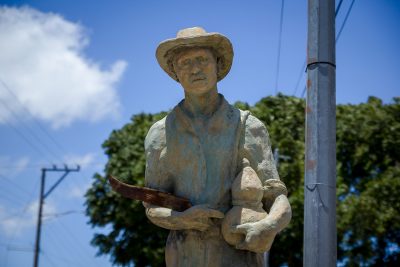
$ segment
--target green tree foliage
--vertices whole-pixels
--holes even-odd
[[[109,254],[114,264],[128,266],[134,262],[135,266],[163,266],[164,260],[163,255],[165,242],[168,232],[151,224],[145,216],[144,209],[140,202],[123,198],[112,191],[105,176],[95,174],[92,186],[86,194],[86,212],[90,219],[90,225],[98,227],[112,226],[112,230],[106,234],[100,233],[96,234],[91,243],[99,248],[99,254]],[[112,175],[128,183],[143,186],[144,182],[145,161],[144,146],[144,140],[148,130],[153,123],[167,114],[165,113],[154,115],[139,114],[132,117],[132,122],[117,131],[113,131],[108,139],[103,143],[103,147],[109,159],[105,169],[107,176]]]
[[[381,99],[370,97],[367,103],[358,105],[351,105],[339,106],[337,110],[338,121],[337,132],[337,171],[338,179],[341,183],[341,189],[338,195],[338,210],[337,214],[338,222],[339,257],[349,266],[400,266],[400,201],[400,98],[394,98],[394,104],[383,105]]]
[[[393,104],[383,104],[380,99],[371,97],[367,103],[356,105],[338,105],[337,110],[337,189],[338,261],[347,266],[400,266],[400,178],[400,98],[395,98]],[[279,151],[279,172],[282,180],[286,183],[293,212],[293,218],[288,228],[280,233],[276,239],[270,254],[270,266],[278,266],[285,264],[292,266],[302,266],[303,223],[304,141],[304,100],[279,94],[278,96],[264,98],[252,107],[245,103],[235,103],[239,108],[248,109],[265,123],[271,136],[273,148]],[[92,187],[88,191],[86,195],[87,214],[90,219],[90,224],[95,227],[103,227],[108,226],[109,232],[96,234],[91,243],[98,247],[99,254],[109,254],[116,265],[154,266],[164,266],[164,248],[168,232],[151,224],[145,216],[144,209],[140,202],[122,198],[112,191],[104,176],[95,173]],[[144,139],[149,127],[167,113],[153,114],[140,114],[132,117],[132,121],[119,130],[113,131],[103,147],[109,159],[105,169],[105,175],[114,175],[127,183],[143,185],[145,168]]]

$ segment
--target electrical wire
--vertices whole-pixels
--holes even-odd
[[[335,41],[336,45],[338,41],[346,23],[352,9],[353,5],[355,1],[356,0],[352,0],[352,1],[347,12],[344,20],[336,37]],[[335,19],[337,15],[338,14],[343,1],[344,0],[341,0],[338,5],[335,12]],[[304,86],[301,96],[301,98],[304,98],[306,90],[306,86]],[[296,93],[297,91],[297,85],[295,91]]]
[[[1,119],[21,137],[30,147],[44,158],[48,163],[53,164],[51,161],[39,147],[34,144],[16,127],[7,121],[5,117],[1,115],[0,114],[0,119]]]
[[[305,72],[306,64],[306,60],[305,60],[303,65],[300,70],[300,71],[296,84],[295,89],[293,93],[294,97],[296,95],[298,87],[300,83],[301,79],[306,71]]]
[[[62,238],[57,238],[55,234],[55,231],[59,236],[61,232],[61,231],[55,228],[56,223],[49,223],[51,224],[46,224],[47,226],[47,235],[59,248],[61,248],[62,249],[58,251],[69,251],[69,254],[80,258],[79,262],[85,266],[89,266],[93,265],[93,259],[88,256],[88,254],[84,253],[82,250],[77,248],[77,240],[73,240],[75,239],[70,235],[66,234],[66,235],[63,234]],[[67,235],[71,239],[66,238]],[[76,250],[76,251],[72,249],[73,248],[77,249]],[[60,247],[62,246],[63,248]]]
[[[63,257],[60,257],[46,250],[46,251],[42,252],[45,253],[48,255],[51,255],[51,257],[69,264],[69,266],[85,266],[87,267],[87,265],[80,265],[83,263],[79,263],[71,260],[72,259],[67,259]]]
[[[35,169],[43,167],[44,163],[37,163],[32,164],[28,164],[25,166],[23,167],[26,169]],[[104,167],[105,165],[105,163],[103,162],[94,162],[90,163],[85,163],[84,166],[91,166]],[[0,169],[20,169],[20,166],[16,165],[0,165]],[[82,167],[80,164],[82,170],[84,168],[87,170],[89,168]]]
[[[0,101],[3,105],[12,115],[15,119],[21,123],[29,133],[32,137],[33,136],[36,141],[41,144],[44,149],[55,158],[61,159],[60,163],[61,162],[63,162],[63,160],[47,146],[47,144],[42,141],[30,127],[26,124],[24,120],[20,118],[16,112],[2,99],[0,97]]]
[[[21,102],[17,96],[0,76],[0,82],[2,86],[1,87],[7,91],[15,100],[19,105],[37,126],[51,141],[55,146],[61,154],[67,154],[66,150],[45,128]],[[39,143],[40,143],[45,152],[49,153],[52,157],[58,159],[61,164],[64,160],[54,151],[37,135],[33,129],[26,124],[24,120],[20,118],[18,114],[3,100],[0,97],[0,101],[3,105],[11,114],[16,120],[20,122],[34,139]],[[21,137],[26,141],[29,139],[16,127],[11,125],[11,123],[7,123],[14,131],[18,131],[20,136]],[[46,156],[45,158],[52,164]],[[45,154],[39,153],[43,156]]]
[[[18,217],[23,217],[21,216],[26,212],[30,205],[33,198],[33,195],[37,188],[38,188],[39,180],[37,180],[35,185],[34,186],[32,191],[29,196],[25,206],[21,211]],[[21,219],[17,221],[17,224],[10,236],[8,240],[7,239],[7,244],[9,245],[13,242],[18,228],[19,230],[20,225],[22,222],[22,218]],[[7,250],[4,261],[5,262],[4,266],[7,266],[8,256],[8,252]]]
[[[53,213],[43,214],[43,218],[56,218],[72,214],[85,214],[85,211],[81,210],[69,210],[71,211],[67,211],[58,213]]]
[[[9,191],[1,190],[0,193],[0,198],[8,200],[8,202],[12,203],[16,203],[22,205],[25,203],[20,199],[14,195],[10,192]]]
[[[341,1],[339,2],[337,8],[336,6],[335,15],[335,19],[337,15],[338,14],[342,4],[343,0],[339,0]]]
[[[57,266],[53,261],[53,259],[52,261],[48,255],[46,255],[48,254],[43,252],[45,251],[41,251],[41,253],[47,260],[50,264],[51,266],[56,267]]]
[[[300,81],[306,71],[307,71],[306,66],[306,60],[304,60],[304,62],[300,70],[300,71],[296,84],[295,89],[293,93],[294,97],[296,95],[298,88],[300,84]],[[338,5],[335,10],[335,20],[339,12],[343,2],[343,0],[340,0],[339,4],[338,2]],[[304,89],[302,95],[303,95],[305,91]]]
[[[29,193],[27,193],[27,191],[11,180],[0,174],[0,187],[2,188],[0,191],[0,195],[8,194],[10,196],[16,200],[12,202],[19,202],[23,204],[26,197]]]
[[[81,243],[81,240],[77,238],[75,234],[70,230],[69,229],[61,220],[56,221],[58,222],[62,229],[64,229],[67,234],[71,239],[71,241],[74,241],[81,249],[78,251],[84,251],[83,256],[84,254],[87,258],[88,259],[93,260],[87,255],[91,255],[90,254],[87,250],[85,246]]]
[[[9,93],[9,94],[13,96],[16,101],[30,117],[36,124],[41,131],[58,147],[58,149],[66,154],[66,150],[45,128],[33,115],[21,102],[19,99],[13,92],[9,87],[0,76],[0,82],[3,86],[3,88],[7,90]]]
[[[1,178],[6,181],[10,183],[11,185],[12,183],[13,188],[17,188],[19,190],[25,195],[25,194],[29,194],[31,192],[28,192],[28,191],[17,184],[10,179],[6,177],[1,174],[0,173],[0,178]],[[3,188],[4,190],[4,187]]]
[[[355,1],[356,0],[352,0],[352,1],[349,8],[347,12],[344,20],[339,31],[335,41],[337,43],[340,37],[344,27],[346,23],[352,9],[353,5]]]
[[[278,82],[279,78],[280,62],[281,45],[282,33],[283,24],[284,6],[284,0],[282,0],[280,18],[279,37],[278,46],[278,50],[277,63],[276,70],[275,89],[275,94],[277,94],[278,90]]]

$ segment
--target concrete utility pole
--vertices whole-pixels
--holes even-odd
[[[307,82],[306,119],[306,144],[305,167],[304,236],[304,266],[311,267],[331,267],[336,266],[337,252],[336,246],[337,242],[336,237],[336,121],[335,112],[336,108],[335,91],[335,0],[308,0],[308,49],[307,68],[308,78]]]
[[[41,229],[42,221],[42,213],[44,200],[61,182],[70,172],[76,172],[80,171],[80,166],[78,165],[76,169],[72,169],[68,168],[65,164],[64,168],[58,168],[54,165],[53,168],[42,168],[41,171],[42,172],[41,179],[41,183],[39,199],[39,207],[37,223],[36,235],[34,259],[34,267],[38,267],[39,260],[40,244]],[[45,193],[44,194],[46,172],[48,171],[53,172],[65,172],[52,187]]]

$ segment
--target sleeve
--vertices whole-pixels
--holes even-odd
[[[252,115],[249,115],[245,123],[245,126],[242,135],[245,135],[240,139],[239,148],[239,163],[245,158],[249,160],[251,166],[256,172],[263,185],[264,194],[263,201],[267,209],[269,209],[273,203],[276,197],[282,194],[287,195],[287,190],[285,184],[280,180],[271,149],[271,145],[268,131],[262,122]]]
[[[165,121],[165,118],[152,125],[145,139],[146,170],[145,171],[145,186],[167,192],[171,192],[172,188],[171,180],[168,175],[165,167],[166,153]]]

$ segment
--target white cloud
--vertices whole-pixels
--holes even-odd
[[[81,170],[88,170],[90,166],[91,167],[93,168],[90,169],[95,169],[104,168],[104,164],[96,162],[95,163],[96,158],[96,154],[94,153],[88,153],[84,155],[69,155],[65,157],[64,158],[64,162],[66,162],[69,166],[73,166],[78,165],[83,169]],[[74,183],[74,185],[68,189],[68,191],[66,194],[68,197],[78,199],[82,199],[87,191],[91,186],[92,181],[90,179],[89,181],[78,183]],[[86,177],[86,175],[85,175],[81,177]]]
[[[12,159],[11,157],[7,156],[0,156],[0,175],[3,175],[8,177],[8,178],[17,176],[17,175],[26,170],[27,167],[30,162],[29,158],[25,156],[18,159]]]
[[[70,188],[68,195],[71,198],[82,199],[87,191],[91,186],[91,183],[89,182],[87,182],[80,185],[72,186],[74,187]]]
[[[117,61],[107,70],[102,69],[99,64],[84,56],[83,49],[89,42],[87,34],[81,25],[66,20],[58,14],[46,13],[27,7],[16,8],[12,7],[0,7],[0,77],[13,92],[21,103],[37,118],[51,123],[54,128],[67,126],[74,121],[81,120],[96,121],[103,118],[118,115],[120,105],[115,87],[125,70],[127,63],[121,60]],[[0,101],[8,103],[9,108],[21,114],[22,108],[11,94],[2,87],[0,93]],[[0,112],[0,121],[13,120],[12,114],[0,104],[4,108]]]
[[[88,153],[84,155],[68,155],[64,157],[64,162],[69,165],[80,165],[81,168],[85,168],[91,164],[92,164],[95,158],[95,154],[93,153]]]
[[[24,171],[28,165],[28,164],[30,161],[28,157],[22,157],[16,161],[14,172],[13,174],[16,176],[18,174]]]
[[[31,228],[36,226],[38,210],[38,201],[34,201],[27,206],[22,212],[15,211],[13,212],[9,210],[2,206],[0,206],[0,228],[4,233],[4,234],[9,236],[22,234],[24,230]],[[43,206],[43,214],[52,214],[56,213],[56,209],[55,205],[50,202],[46,201]]]

